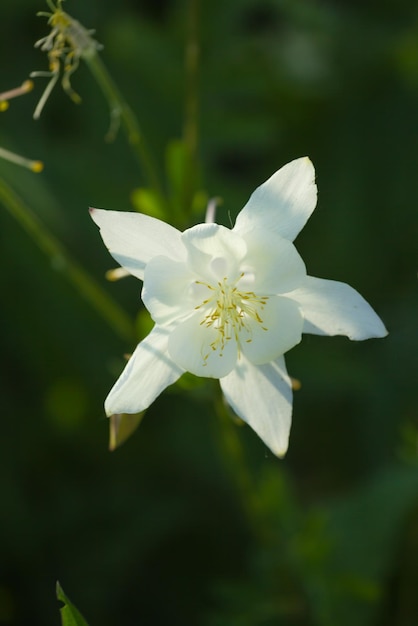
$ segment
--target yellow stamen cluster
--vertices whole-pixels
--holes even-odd
[[[215,340],[209,344],[212,351],[219,351],[219,356],[222,356],[227,342],[233,339],[237,342],[238,352],[240,348],[240,334],[244,329],[250,336],[244,340],[251,343],[251,321],[257,322],[263,330],[268,330],[263,324],[263,320],[260,315],[266,304],[268,296],[258,296],[252,291],[240,291],[237,284],[243,277],[243,272],[234,283],[229,284],[226,276],[215,287],[208,283],[196,280],[196,284],[205,286],[213,293],[198,306],[196,310],[203,308],[210,310],[199,324],[209,328],[216,328],[217,336]],[[205,365],[210,353],[203,355]]]

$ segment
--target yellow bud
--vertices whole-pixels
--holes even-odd
[[[293,390],[296,391],[300,390],[302,386],[301,381],[297,380],[299,379],[291,378],[291,385]]]
[[[21,87],[22,93],[27,93],[31,91],[34,87],[34,84],[32,80],[27,80],[25,81],[24,81]]]
[[[8,106],[8,99],[17,97],[25,94],[32,90],[34,85],[32,80],[25,80],[21,86],[7,91],[0,94],[0,111],[6,110]]]
[[[44,163],[41,161],[33,161],[30,169],[35,173],[39,173],[43,171],[44,167]]]
[[[107,271],[105,275],[106,279],[109,281],[114,282],[120,279],[130,275],[128,271],[121,267],[120,268],[112,269]]]

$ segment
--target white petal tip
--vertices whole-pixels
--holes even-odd
[[[112,397],[112,393],[114,389],[119,382],[119,379],[109,394],[104,403],[104,407],[105,413],[107,418],[112,418],[113,415],[130,414],[137,412],[136,407],[131,403]]]
[[[348,335],[349,339],[354,340],[378,339],[386,337],[389,333],[379,318],[379,323],[375,325],[375,327],[368,330],[369,331],[360,329],[357,333],[353,333],[352,336]]]
[[[303,227],[315,208],[317,199],[317,191],[315,181],[315,169],[309,157],[305,156],[296,159],[288,163],[275,172],[272,176],[255,190],[245,206],[237,217],[234,230],[241,233],[249,232],[254,229],[272,230],[286,239],[293,241]]]
[[[93,207],[89,207],[88,211],[89,211],[90,216],[97,225],[100,226],[97,220],[98,214],[100,213],[100,209],[95,208]]]
[[[312,170],[312,174],[313,182],[315,181],[315,169],[313,164],[311,160],[308,156],[304,156],[297,159],[292,163],[303,165],[302,164],[306,167]]]
[[[283,459],[287,453],[288,447],[287,445],[285,448],[282,447],[276,450],[272,450],[272,451],[279,459]]]
[[[371,308],[372,315],[370,316],[369,331],[368,336],[366,333],[366,338],[382,338],[386,337],[389,333],[381,319]]]
[[[121,413],[119,413],[113,409],[110,409],[105,403],[105,411],[106,417],[110,419],[113,415],[117,415]]]

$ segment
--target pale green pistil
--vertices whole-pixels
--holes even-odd
[[[252,341],[252,332],[251,328],[252,322],[258,323],[263,330],[268,330],[264,325],[261,315],[269,296],[257,296],[253,291],[242,291],[238,289],[237,284],[245,274],[243,272],[231,285],[226,276],[214,286],[202,281],[196,281],[196,284],[206,286],[211,292],[210,296],[199,305],[194,308],[197,310],[203,308],[208,311],[200,323],[208,328],[213,328],[217,330],[217,338],[208,345],[214,351],[219,351],[219,356],[223,355],[224,348],[228,341],[235,339],[240,353],[240,332],[245,331],[246,336],[244,341],[248,343]],[[208,358],[210,353],[203,355],[204,363]]]

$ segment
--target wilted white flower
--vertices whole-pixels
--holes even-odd
[[[88,60],[94,57],[102,46],[92,38],[95,30],[88,30],[76,20],[62,10],[62,0],[57,0],[57,5],[51,0],[46,1],[52,12],[38,12],[37,16],[48,17],[48,23],[51,27],[50,33],[36,42],[35,47],[48,54],[49,69],[45,71],[35,71],[30,74],[31,77],[46,77],[50,79],[40,100],[34,112],[34,119],[38,119],[49,96],[62,73],[62,86],[65,91],[75,103],[80,103],[81,99],[71,86],[71,77],[78,68],[80,59]]]
[[[301,340],[302,333],[326,335],[345,335],[356,340],[385,336],[387,332],[382,322],[366,301],[347,284],[307,276],[305,264],[292,243],[316,206],[316,189],[313,165],[307,157],[288,163],[256,190],[240,213],[232,229],[212,223],[199,224],[182,233],[162,221],[140,214],[91,209],[91,213],[112,256],[130,273],[143,281],[142,299],[155,324],[150,334],[139,344],[105,402],[106,414],[135,413],[146,409],[167,386],[174,383],[186,370],[198,376],[218,378],[225,398],[240,418],[249,424],[276,455],[283,456],[287,450],[292,410],[292,390],[283,355]]]

